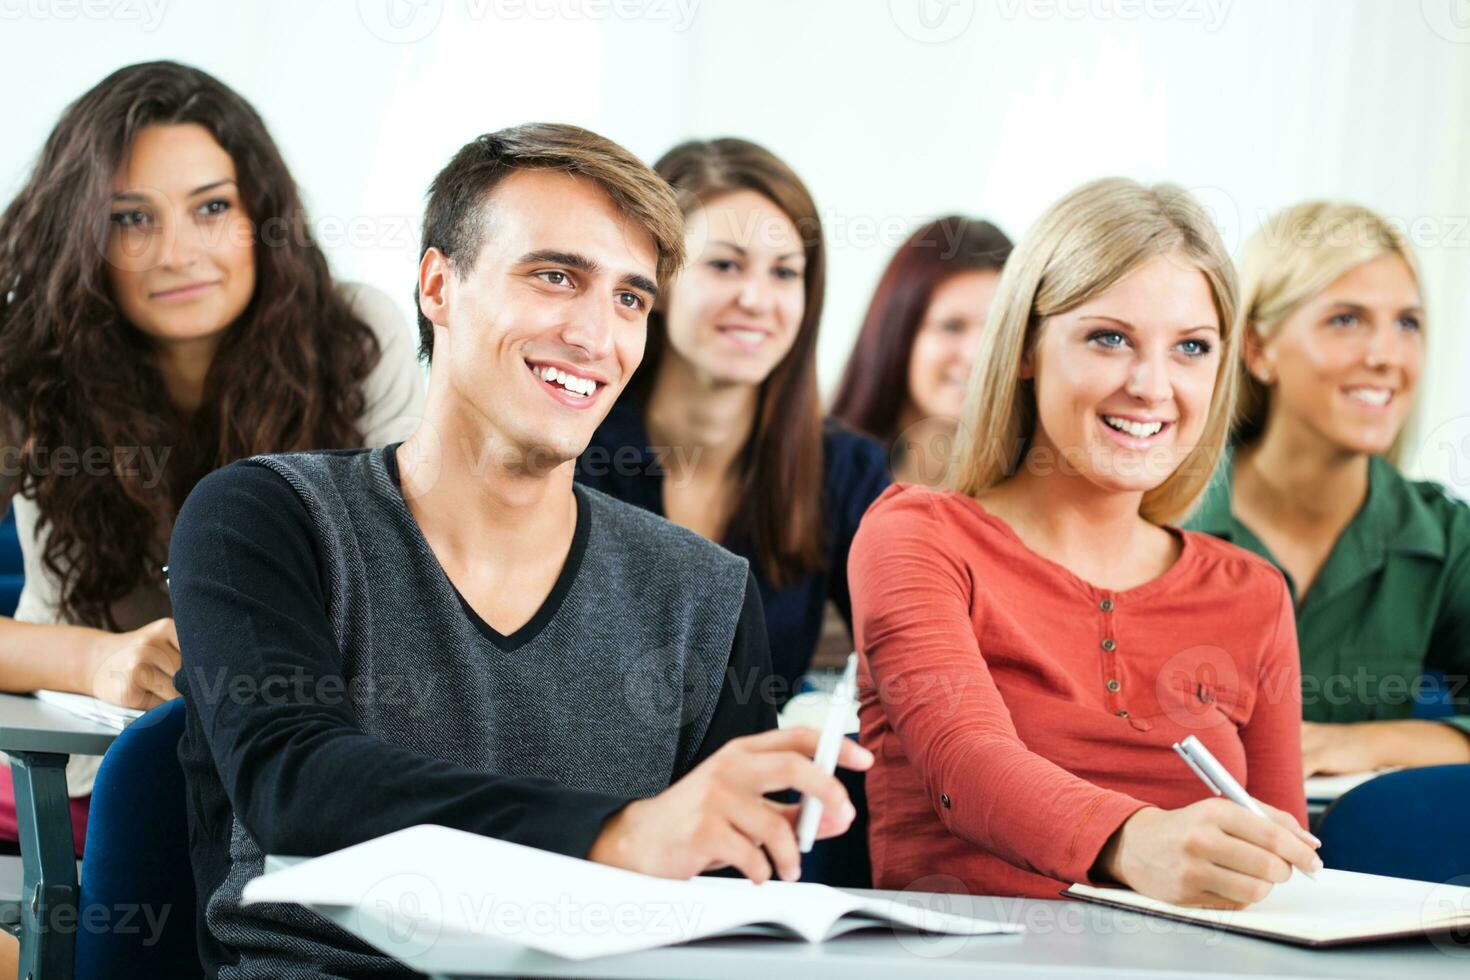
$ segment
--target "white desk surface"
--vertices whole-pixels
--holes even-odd
[[[1248,978],[1342,978],[1364,980],[1397,977],[1463,979],[1470,975],[1470,936],[1459,947],[1445,936],[1316,951],[1080,902],[943,896],[952,911],[1025,924],[1028,932],[1017,936],[933,937],[879,930],[851,935],[822,944],[761,938],[711,940],[599,960],[574,962],[484,939],[458,940],[396,935],[381,922],[349,909],[317,909],[332,921],[438,980],[498,976],[613,978],[724,978],[728,980],[817,980],[833,976],[846,980],[887,980],[900,976],[1036,980],[1041,978],[1154,980]]]
[[[0,693],[0,751],[31,751],[64,754],[103,755],[119,734],[118,730],[82,718],[60,708],[41,702],[30,696]]]

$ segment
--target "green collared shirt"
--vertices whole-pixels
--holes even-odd
[[[1436,483],[1407,481],[1390,462],[1375,456],[1370,459],[1368,495],[1363,505],[1339,537],[1305,596],[1299,595],[1290,575],[1282,569],[1295,604],[1303,683],[1304,718],[1308,721],[1341,723],[1410,717],[1422,672],[1435,668],[1444,674],[1458,713],[1445,721],[1470,733],[1470,506],[1452,498]],[[1226,453],[1197,511],[1184,526],[1228,540],[1282,567],[1259,538],[1232,513],[1234,453]]]

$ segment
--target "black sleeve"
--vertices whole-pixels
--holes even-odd
[[[850,443],[846,457],[833,475],[827,505],[836,510],[829,575],[829,595],[848,629],[849,637],[854,636],[851,599],[847,566],[853,539],[868,508],[892,483],[887,456],[879,445],[865,437],[849,436]]]
[[[282,477],[260,464],[235,464],[206,477],[189,496],[176,523],[170,547],[170,592],[183,658],[180,687],[211,755],[224,792],[242,823],[266,853],[315,856],[417,824],[437,824],[579,857],[586,855],[606,819],[629,800],[562,787],[546,779],[509,777],[478,771],[389,744],[360,730],[346,690],[342,657],[328,619],[326,596],[309,519],[301,500]]]
[[[768,638],[759,591],[753,573],[748,570],[743,603],[719,699],[710,723],[689,767],[693,768],[726,743],[733,739],[774,729],[778,725],[770,680],[772,671]],[[685,773],[675,773],[675,781]]]

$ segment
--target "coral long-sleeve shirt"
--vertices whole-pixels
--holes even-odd
[[[861,742],[878,757],[866,779],[875,887],[1053,898],[1066,883],[1087,881],[1102,846],[1132,813],[1147,805],[1179,809],[1210,793],[1172,749],[1172,743],[1194,733],[1253,796],[1306,821],[1300,747],[1301,693],[1293,611],[1282,575],[1262,559],[1204,534],[1174,531],[1183,545],[1176,563],[1151,582],[1120,592],[1097,588],[1026,547],[1010,527],[967,496],[897,484],[884,493],[867,513],[853,545],[849,566],[859,658]]]

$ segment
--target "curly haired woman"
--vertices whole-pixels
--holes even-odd
[[[420,411],[424,391],[408,326],[382,293],[332,280],[323,254],[310,234],[297,188],[258,113],[238,94],[203,72],[169,61],[123,67],[65,109],[22,190],[0,217],[0,508],[13,504],[25,563],[26,582],[14,618],[0,618],[0,690],[61,689],[144,710],[173,697],[179,654],[162,568],[171,527],[185,496],[203,475],[232,461],[265,452],[386,443]],[[96,757],[81,757],[68,770],[75,839],[80,853]],[[0,838],[16,839],[16,817],[9,769],[0,766]]]

